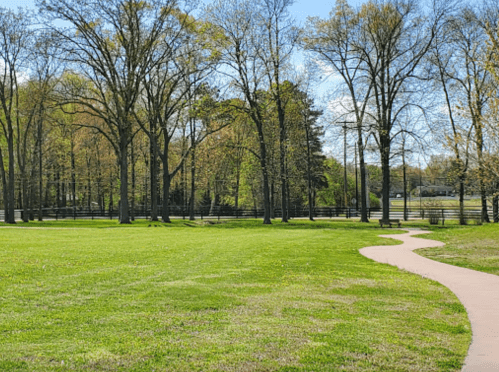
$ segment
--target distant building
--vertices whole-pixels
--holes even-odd
[[[415,190],[415,195],[419,197],[420,196],[425,197],[448,196],[453,196],[455,192],[454,193],[454,188],[451,186],[445,186],[430,185],[426,186],[417,186]]]

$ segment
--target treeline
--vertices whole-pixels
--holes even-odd
[[[34,15],[24,11],[14,12],[4,9],[0,12],[3,68],[1,91],[3,136],[0,157],[5,221],[14,223],[14,208],[21,209],[23,221],[42,216],[42,208],[84,208],[102,210],[118,208],[120,223],[129,223],[138,204],[150,211],[152,220],[170,221],[169,205],[188,206],[193,219],[196,204],[229,205],[235,208],[265,206],[268,223],[277,205],[285,211],[288,204],[303,205],[313,200],[315,189],[321,187],[324,157],[321,153],[322,130],[317,121],[322,112],[314,109],[312,99],[296,84],[278,77],[263,56],[254,59],[251,69],[240,65],[246,86],[231,92],[237,81],[218,81],[232,86],[223,96],[210,77],[216,68],[224,68],[222,53],[231,53],[227,34],[212,23],[194,18],[173,1],[102,1],[92,2],[54,1],[39,4],[44,16],[57,16],[73,25],[68,29],[61,27],[36,28]],[[290,56],[280,56],[281,50],[271,58],[287,63]],[[281,19],[286,15],[283,7]]]
[[[498,221],[497,123],[498,49],[498,3],[494,1],[469,2],[455,1],[434,1],[430,3],[419,1],[369,1],[356,8],[349,6],[346,1],[338,0],[328,19],[309,18],[303,43],[305,47],[342,80],[338,104],[342,106],[338,115],[345,128],[355,131],[360,163],[362,186],[366,185],[364,150],[376,149],[382,170],[382,202],[384,219],[389,218],[390,165],[396,158],[405,170],[411,153],[417,152],[423,158],[440,153],[440,161],[451,156],[454,180],[459,190],[461,224],[464,223],[464,205],[465,185],[471,181],[479,185],[482,205],[482,221],[489,221],[487,201],[491,195],[494,208],[494,221]],[[403,180],[405,191],[408,179]]]
[[[351,181],[339,193],[337,177],[344,167],[323,155],[321,142],[324,130],[309,90],[318,72],[297,73],[293,67],[296,49],[304,50],[319,65],[333,71],[341,80],[338,92],[345,102],[334,119],[337,125],[355,135],[360,174],[355,186],[362,221],[367,222],[368,192],[367,156],[374,147],[380,162],[383,218],[389,218],[390,170],[394,157],[401,158],[405,170],[409,142],[426,150],[420,122],[433,132],[432,139],[453,153],[453,167],[463,205],[466,179],[477,176],[482,197],[482,218],[488,221],[487,200],[499,183],[494,142],[497,77],[497,4],[460,5],[447,1],[435,1],[430,5],[416,0],[367,1],[356,9],[339,0],[327,19],[311,18],[301,29],[289,15],[290,0],[216,0],[199,10],[193,3],[170,0],[38,0],[38,14],[0,8],[0,125],[0,172],[5,222],[15,223],[14,209],[22,209],[22,220],[41,218],[43,207],[82,207],[101,210],[118,208],[120,223],[130,223],[138,205],[150,211],[152,220],[170,221],[170,205],[187,207],[192,219],[197,205],[263,208],[265,223],[270,223],[276,208],[281,209],[282,220],[287,222],[289,206],[308,206],[311,219],[316,203],[351,205],[353,195]]]

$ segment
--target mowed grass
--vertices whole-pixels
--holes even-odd
[[[428,258],[438,261],[454,265],[494,274],[499,275],[499,224],[486,224],[481,226],[476,226],[472,228],[456,229],[449,230],[445,229],[436,230],[431,236],[425,236],[430,239],[439,240],[447,244],[442,247],[423,249],[417,250],[416,253]]]
[[[445,208],[459,208],[459,200],[457,196],[453,199],[447,199],[435,197],[423,197],[421,201],[420,201],[419,197],[411,197],[407,202],[408,207],[415,208],[419,208],[421,204],[425,207],[425,204],[430,203],[437,203],[440,207]],[[481,199],[465,199],[464,204],[465,208],[481,208]],[[390,199],[391,206],[398,207],[404,207],[404,202],[402,198],[400,199]]]
[[[449,290],[434,282],[364,258],[357,251],[363,246],[398,243],[376,236],[387,231],[376,228],[377,223],[363,224],[352,222],[323,221],[312,223],[295,220],[288,224],[261,225],[261,221],[232,221],[221,224],[180,221],[167,225],[142,221],[131,226],[120,226],[114,221],[87,221],[30,223],[31,228],[0,228],[0,371],[341,371],[459,371],[471,339],[469,323],[464,308]]]

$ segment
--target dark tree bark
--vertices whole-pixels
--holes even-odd
[[[195,191],[196,182],[195,184],[196,168],[196,145],[195,143],[196,127],[193,119],[191,118],[189,121],[190,125],[191,139],[191,160],[190,164],[191,178],[191,182],[189,204],[189,220],[194,221],[196,216],[194,214],[195,210]]]
[[[312,157],[311,159],[310,136],[310,129],[307,122],[307,120],[305,117],[305,130],[306,136],[307,158],[307,172],[308,198],[309,216],[309,220],[314,221],[314,212],[313,214],[314,208],[313,195],[312,184],[311,165]]]
[[[135,205],[136,183],[136,173],[135,169],[136,165],[136,160],[134,146],[133,141],[132,139],[131,146],[131,179],[132,184],[131,187],[131,216],[130,214],[131,221],[135,221]]]
[[[150,133],[155,133],[149,136],[150,140],[150,176],[151,198],[151,221],[155,222],[158,221],[158,152],[157,145],[156,128],[153,120],[150,123]]]

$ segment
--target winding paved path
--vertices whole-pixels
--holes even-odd
[[[499,276],[494,275],[454,266],[427,259],[412,252],[413,249],[442,246],[443,242],[412,237],[412,235],[420,234],[428,232],[412,230],[405,234],[399,235],[380,235],[383,237],[401,240],[404,244],[392,246],[377,246],[367,247],[360,250],[361,254],[378,262],[386,263],[439,282],[453,291],[467,310],[472,330],[472,341],[462,371],[467,372],[499,372]]]

